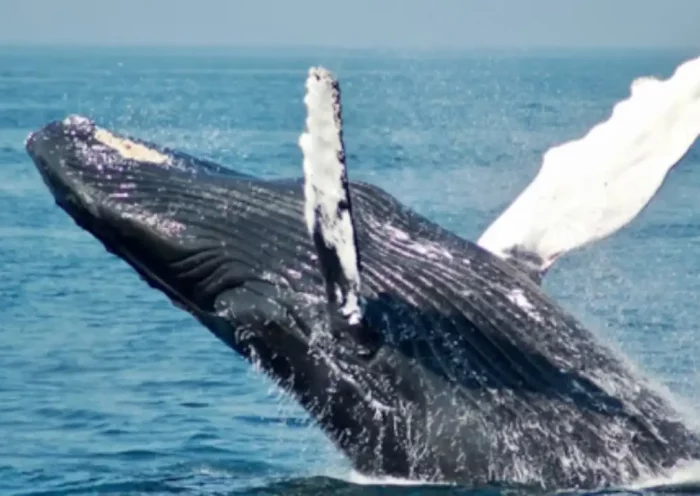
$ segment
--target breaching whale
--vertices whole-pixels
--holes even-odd
[[[543,292],[538,282],[559,255],[617,231],[640,212],[660,186],[667,172],[691,147],[700,129],[700,59],[683,64],[667,81],[648,80],[633,87],[632,95],[586,137],[549,152],[538,177],[475,244],[459,237],[408,208],[377,186],[348,180],[343,139],[340,89],[336,80],[324,69],[311,69],[306,84],[307,122],[299,143],[303,154],[303,179],[264,180],[170,149],[103,129],[86,117],[72,116],[49,124],[28,136],[26,148],[59,207],[114,254],[129,264],[144,280],[194,316],[222,341],[271,376],[310,413],[317,423],[361,473],[476,485],[497,482],[528,484],[546,488],[588,488],[623,484],[641,477],[658,475],[682,461],[700,458],[700,437],[687,426],[669,399]],[[588,197],[582,203],[562,168],[584,168],[573,181]]]

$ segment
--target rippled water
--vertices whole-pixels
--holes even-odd
[[[194,494],[385,494],[387,489],[353,475],[347,463],[301,410],[186,314],[174,307],[56,208],[23,149],[24,136],[47,121],[75,112],[90,115],[100,124],[204,156],[245,171],[269,177],[300,174],[301,158],[296,142],[303,124],[303,83],[308,65],[324,63],[342,79],[350,175],[381,185],[408,204],[447,227],[473,240],[535,174],[542,154],[549,146],[577,137],[608,114],[613,103],[627,95],[630,81],[644,74],[668,75],[689,52],[608,52],[420,54],[206,50],[2,48],[0,52],[0,319],[0,494],[128,494],[184,492]],[[698,299],[700,290],[700,152],[697,146],[674,171],[653,204],[626,230],[559,263],[544,283],[547,290],[605,339],[615,344],[686,403],[690,422],[700,410]],[[456,493],[468,489],[390,486],[392,494]]]

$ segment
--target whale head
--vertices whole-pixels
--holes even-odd
[[[57,204],[80,226],[102,242],[106,249],[127,262],[152,286],[166,293],[174,303],[186,309],[208,325],[227,329],[220,337],[240,351],[247,347],[241,337],[261,338],[267,343],[284,335],[305,344],[312,330],[303,325],[308,319],[295,314],[297,308],[314,308],[321,299],[321,279],[313,259],[313,248],[302,230],[301,193],[299,184],[279,183],[271,186],[257,179],[144,142],[120,136],[99,127],[87,117],[71,116],[51,123],[27,137],[26,148]],[[284,226],[287,235],[298,238],[296,247],[271,242]],[[283,330],[267,330],[273,335],[265,335],[263,322],[277,322],[288,321]],[[232,328],[248,330],[231,336]],[[299,295],[303,293],[308,304],[302,306]],[[301,219],[290,227],[289,217]]]

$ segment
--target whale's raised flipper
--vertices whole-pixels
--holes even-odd
[[[339,85],[330,72],[322,68],[311,68],[306,83],[306,94],[304,101],[307,108],[306,130],[300,135],[299,144],[303,154],[304,188],[306,225],[315,245],[321,270],[325,280],[333,328],[361,325],[363,316],[360,298],[360,262],[348,185],[342,130],[342,114]]]
[[[538,281],[558,257],[570,251],[608,236],[626,225],[640,213],[661,186],[669,170],[681,160],[700,134],[700,57],[681,64],[669,79],[641,78],[632,83],[630,96],[615,106],[609,119],[593,127],[584,137],[552,148],[545,153],[542,166],[537,176],[501,216],[481,235],[478,244],[495,254],[521,267]]]

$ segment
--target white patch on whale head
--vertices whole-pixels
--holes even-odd
[[[127,139],[118,137],[103,128],[97,128],[94,133],[94,138],[101,143],[115,151],[124,158],[162,165],[167,163],[171,160],[168,156],[144,145]]]

